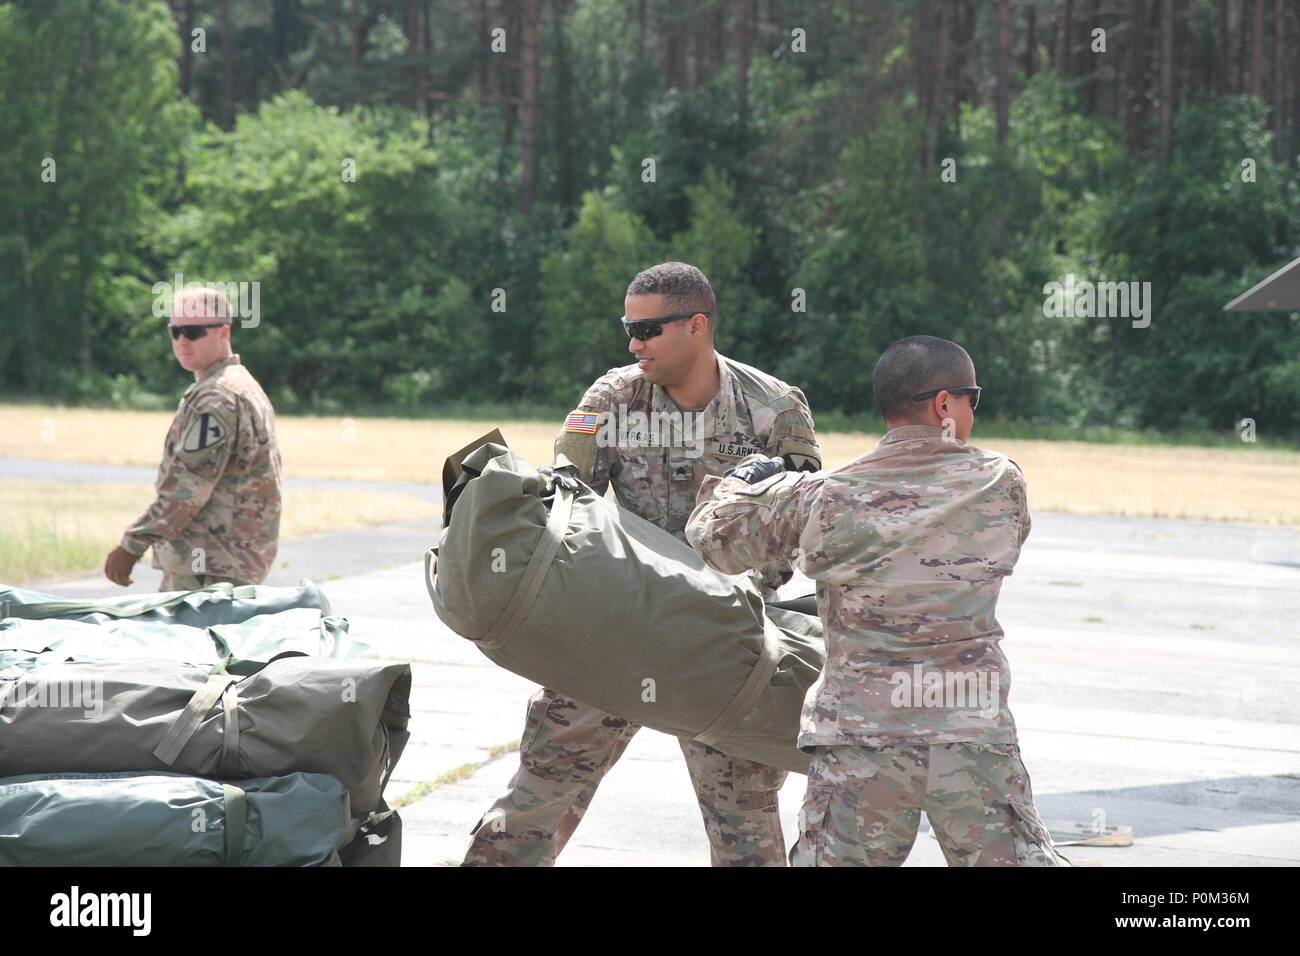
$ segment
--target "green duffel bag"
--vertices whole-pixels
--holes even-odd
[[[26,775],[0,779],[0,866],[340,866],[339,851],[351,837],[356,825],[350,817],[347,791],[339,781],[325,774],[298,773],[226,783],[173,773],[127,773]]]
[[[297,651],[315,656],[343,658],[361,653],[369,646],[349,637],[347,619],[331,615],[329,601],[316,585],[305,580],[297,587],[233,586],[224,582],[200,589],[102,600],[70,599],[0,585],[0,669],[40,659],[83,660],[137,657],[157,657],[189,662],[214,664],[228,658],[263,662],[284,651]]]
[[[766,608],[760,593],[748,577],[721,574],[708,567],[685,543],[597,494],[578,479],[571,465],[540,472],[501,444],[497,432],[451,457],[444,473],[444,527],[437,550],[426,555],[426,582],[437,615],[455,632],[472,640],[484,655],[512,672],[635,723],[708,744],[729,754],[804,773],[810,757],[795,746],[805,693],[818,677],[825,658],[819,619],[790,609]]]
[[[263,663],[228,662],[215,668],[153,659],[47,663],[0,672],[0,776],[37,773],[147,771],[174,771],[226,780],[281,775],[297,771],[330,774],[346,786],[354,815],[383,811],[381,793],[408,740],[410,669],[408,664],[325,659],[290,653]]]
[[[96,623],[127,618],[202,627],[243,622],[253,617],[301,608],[316,609],[323,617],[331,614],[329,601],[314,583],[304,580],[298,587],[276,587],[220,583],[190,591],[179,591],[101,599],[69,599],[0,584],[0,619],[8,618],[81,620]]]
[[[318,609],[296,608],[252,617],[237,623],[197,626],[150,619],[128,618],[93,621],[60,618],[34,619],[12,617],[0,621],[0,670],[16,665],[32,666],[41,661],[156,658],[211,666],[229,658],[264,662],[281,653],[292,651],[318,657],[345,658],[360,654],[369,646],[350,637],[346,618],[322,615]]]

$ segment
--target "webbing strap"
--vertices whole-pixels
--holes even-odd
[[[237,680],[235,676],[223,674],[209,675],[204,686],[197,692],[173,722],[154,751],[154,755],[168,766],[172,765],[196,732],[204,717],[222,696],[227,686]]]
[[[760,652],[760,657],[745,682],[735,696],[709,726],[694,736],[694,740],[712,747],[730,732],[749,711],[769,684],[778,664],[779,644],[773,633],[774,626],[764,620],[763,641]]]
[[[223,839],[224,845],[224,866],[240,866],[245,842],[247,815],[247,803],[245,791],[231,784],[223,783],[224,817]]]
[[[223,708],[223,734],[221,752],[218,765],[218,773],[222,776],[236,776],[240,735],[238,717],[238,682],[232,682],[225,687],[221,697]]]
[[[434,547],[425,552],[424,563],[426,589],[431,601],[436,601],[435,578],[437,567],[437,560],[438,548]]]
[[[229,593],[233,597],[240,597],[235,586],[225,582],[219,582],[209,586],[180,593],[166,592],[160,596],[149,599],[136,606],[126,608],[109,604],[103,604],[87,601],[59,601],[24,604],[5,602],[0,607],[0,617],[39,620],[70,615],[99,613],[118,618],[134,617],[162,607],[181,603],[192,594],[219,592]]]
[[[514,634],[529,612],[544,582],[546,574],[565,537],[572,512],[575,492],[564,482],[557,480],[554,486],[555,494],[547,524],[511,599],[489,631],[478,643],[483,647],[493,649],[502,647]]]

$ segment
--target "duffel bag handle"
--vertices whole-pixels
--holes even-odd
[[[247,817],[247,807],[246,792],[237,786],[227,783],[222,783],[223,795],[224,815],[223,832],[224,866],[231,867],[240,866],[245,844]]]
[[[154,751],[154,756],[167,765],[172,766],[196,733],[204,718],[220,700],[223,710],[222,744],[218,762],[218,774],[227,775],[235,773],[239,752],[238,681],[283,658],[309,656],[299,651],[284,651],[265,662],[249,661],[228,657],[213,667],[204,686],[198,690],[170,726]]]
[[[210,674],[204,686],[192,698],[173,722],[154,751],[154,756],[169,766],[173,765],[185,747],[193,737],[205,716],[225,694],[227,688],[235,683],[239,678],[230,674]]]
[[[557,473],[552,475],[554,494],[547,523],[516,588],[514,595],[479,643],[482,647],[493,649],[502,647],[515,633],[531,609],[545,580],[546,575],[567,533],[578,485],[571,477]]]

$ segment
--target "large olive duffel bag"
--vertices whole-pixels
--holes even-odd
[[[170,773],[49,774],[0,778],[0,866],[339,866],[339,850],[355,832],[346,791],[340,782],[325,774],[293,773],[284,776],[243,780],[236,784]]]
[[[410,667],[406,664],[326,659],[291,653],[262,664],[205,666],[156,659],[50,662],[0,671],[0,776],[39,773],[141,771],[172,771],[231,780],[303,771],[334,775],[348,790],[354,815],[382,812],[381,792],[408,739]]]
[[[455,632],[470,639],[488,658],[511,671],[625,719],[776,767],[806,773],[809,757],[795,747],[804,694],[819,675],[824,658],[819,619],[793,610],[768,609],[750,579],[712,571],[683,541],[597,495],[567,465],[540,472],[505,447],[496,432],[449,458],[444,475],[444,527],[438,548],[426,555],[426,581],[436,613]]]

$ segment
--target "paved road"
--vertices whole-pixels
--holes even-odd
[[[1039,514],[1015,575],[1006,582],[999,611],[1014,679],[1011,702],[1040,810],[1048,820],[1129,824],[1137,837],[1132,848],[1067,848],[1070,858],[1107,865],[1285,866],[1300,864],[1300,574],[1300,535],[1291,530],[1201,522]],[[488,759],[491,747],[517,739],[531,683],[495,667],[433,617],[417,559],[436,536],[436,521],[316,536],[285,543],[272,583],[291,583],[302,573],[322,582],[335,607],[379,656],[412,661],[415,677],[413,739],[388,789],[390,800],[467,764],[484,764],[469,778],[442,787],[404,808],[406,865],[434,865],[461,858],[473,823],[504,787],[518,757]],[[676,742],[661,734],[643,730],[607,778],[560,865],[707,865],[709,850]],[[123,593],[98,577],[35,587],[70,596]],[[791,840],[804,778],[792,775],[782,793],[782,817]],[[907,862],[911,866],[943,865],[937,844],[923,833]],[[133,591],[155,588],[142,572]]]
[[[157,474],[156,468],[94,464],[0,457],[0,479],[20,479],[63,482],[140,483],[152,485]],[[344,479],[319,479],[286,477],[283,482],[287,488],[313,488],[343,490],[357,490],[410,495],[440,505],[442,499],[441,486],[435,483],[357,481]]]

